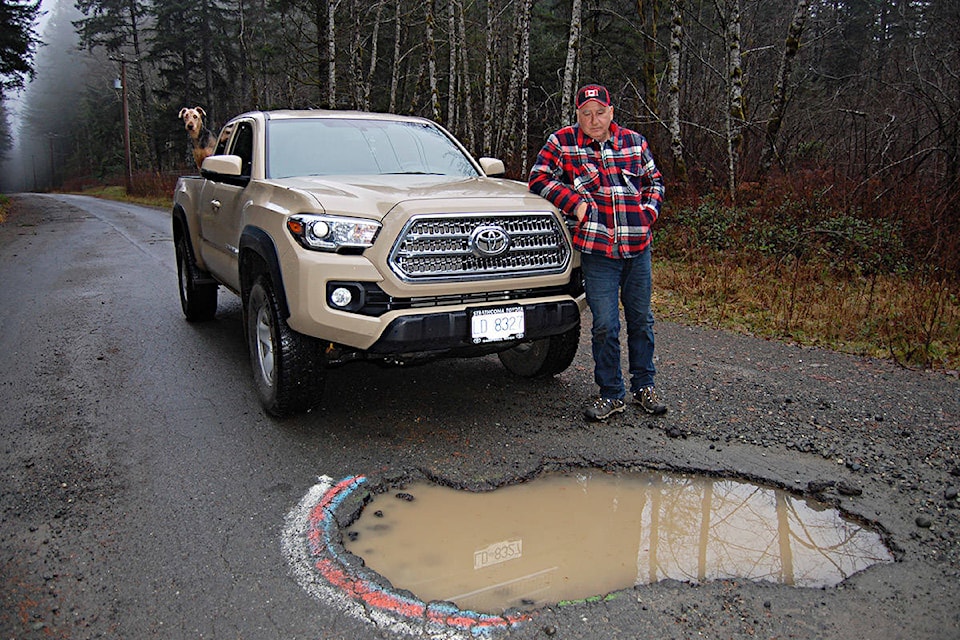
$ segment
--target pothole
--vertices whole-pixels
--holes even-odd
[[[529,610],[551,604],[590,599],[633,586],[668,579],[692,582],[726,579],[766,581],[798,587],[831,587],[874,564],[894,561],[879,533],[826,505],[782,490],[737,480],[652,472],[607,473],[597,469],[545,474],[529,482],[476,493],[421,482],[374,496],[344,533],[344,547],[398,589],[408,591],[424,602],[449,601],[462,610],[496,614],[516,609]]]

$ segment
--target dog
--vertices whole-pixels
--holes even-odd
[[[204,159],[213,153],[216,146],[216,139],[210,130],[203,125],[203,118],[207,115],[200,106],[192,108],[183,107],[180,111],[178,117],[184,121],[186,131],[192,145],[193,156],[198,169],[200,168]]]

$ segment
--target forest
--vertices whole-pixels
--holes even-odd
[[[299,108],[359,109],[421,115],[442,123],[475,154],[503,158],[511,178],[523,179],[547,134],[574,119],[572,95],[581,83],[604,83],[613,94],[616,122],[644,133],[667,180],[667,202],[657,238],[661,258],[685,263],[662,277],[683,306],[721,327],[734,300],[768,319],[777,334],[803,340],[803,319],[819,292],[802,290],[804,282],[832,290],[857,284],[847,311],[861,330],[885,335],[886,349],[906,361],[937,365],[955,361],[957,348],[943,338],[957,334],[957,285],[960,261],[960,3],[952,0],[231,0],[60,0],[49,12],[33,80],[26,88],[4,175],[3,190],[73,188],[123,179],[126,161],[121,93],[127,100],[132,187],[145,193],[171,188],[176,176],[193,170],[179,112],[183,106],[203,106],[212,130],[237,113],[252,109]],[[896,277],[936,294],[923,308],[882,315],[881,278]],[[778,289],[746,302],[737,282],[775,276]],[[907,322],[918,325],[909,337],[898,333]],[[837,336],[832,341],[856,343],[855,336]]]

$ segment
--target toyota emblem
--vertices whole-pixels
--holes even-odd
[[[491,258],[501,256],[509,249],[510,243],[510,238],[508,234],[502,227],[494,225],[484,225],[475,229],[470,236],[469,245],[472,253],[478,257],[485,258]]]

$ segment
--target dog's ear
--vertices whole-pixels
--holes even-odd
[[[201,116],[205,117],[207,115],[206,114],[202,107],[198,106],[194,108],[196,109],[196,110]]]
[[[183,118],[188,109],[185,107],[181,109],[179,113],[178,118],[181,119]]]

